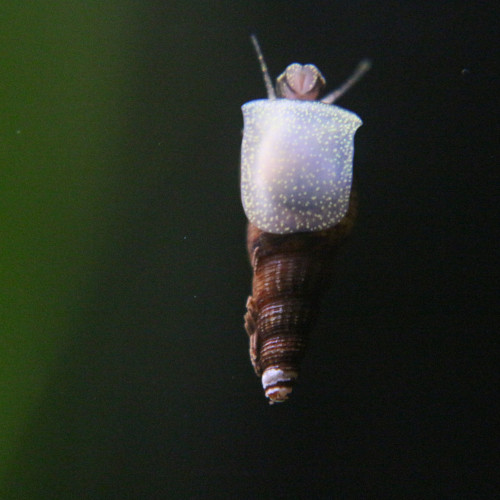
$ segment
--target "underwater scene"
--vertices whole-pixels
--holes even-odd
[[[498,365],[495,355],[498,310],[498,175],[497,52],[499,8],[494,2],[299,2],[79,2],[59,0],[31,5],[8,1],[1,16],[0,141],[0,308],[0,496],[1,500],[106,499],[496,498],[493,402],[498,398]]]

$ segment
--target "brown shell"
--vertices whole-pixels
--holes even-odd
[[[262,380],[265,392],[271,403],[284,401],[291,391],[299,372],[300,362],[304,355],[309,333],[319,310],[319,303],[332,278],[335,256],[341,244],[352,228],[357,210],[357,200],[354,188],[351,193],[349,212],[336,226],[319,232],[299,233],[280,235],[265,232],[249,223],[247,237],[247,247],[253,271],[252,295],[247,299],[247,311],[245,315],[245,328],[250,338],[250,357],[256,373]]]

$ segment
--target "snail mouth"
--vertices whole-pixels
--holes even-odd
[[[292,391],[293,386],[298,376],[297,372],[293,370],[285,370],[273,367],[269,367],[264,372],[262,376],[262,383],[266,396],[269,400],[270,404],[287,401],[289,395]]]

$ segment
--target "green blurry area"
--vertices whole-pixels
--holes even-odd
[[[67,342],[98,267],[112,213],[116,188],[115,183],[123,158],[123,112],[119,104],[124,90],[123,74],[126,69],[120,50],[126,33],[128,14],[117,2],[14,2],[3,4],[0,20],[0,236],[1,311],[0,316],[0,481],[13,468],[21,437],[34,416],[59,354]]]

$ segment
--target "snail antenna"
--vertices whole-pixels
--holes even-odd
[[[331,104],[341,97],[344,94],[363,77],[366,72],[369,71],[372,65],[371,61],[368,59],[363,59],[358,65],[351,76],[337,89],[333,91],[323,98],[321,102],[328,104]]]
[[[272,100],[276,99],[276,95],[268,69],[266,64],[258,41],[255,35],[251,34],[251,40],[254,46],[258,59],[263,76],[266,89],[267,93],[269,99]]]

